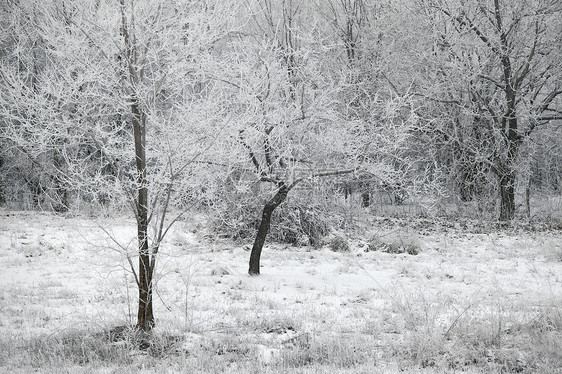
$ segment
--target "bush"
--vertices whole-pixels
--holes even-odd
[[[272,240],[282,243],[301,245],[318,245],[321,241],[329,232],[329,225],[326,213],[321,210],[319,206],[306,206],[294,200],[277,208],[272,218],[272,224],[269,235]]]
[[[417,255],[420,253],[421,249],[420,241],[416,235],[406,232],[392,232],[390,233],[374,234],[369,238],[366,251],[382,251],[388,253],[398,254],[405,253],[412,255]]]
[[[272,217],[270,231],[268,235],[269,239],[276,242],[297,245],[318,245],[329,232],[330,222],[328,215],[319,205],[303,201],[303,199],[290,197],[275,210]],[[242,194],[238,196],[233,196],[216,203],[213,209],[212,227],[214,232],[220,236],[239,241],[246,241],[251,240],[255,237],[260,221],[264,202],[247,194]]]
[[[227,238],[240,242],[248,240],[255,236],[259,223],[260,218],[258,213],[259,209],[255,209],[252,205],[251,201],[245,201],[241,200],[235,201],[224,200],[215,204],[211,213],[212,214],[211,221],[212,231],[220,237]]]
[[[347,252],[351,249],[350,248],[349,244],[348,239],[342,236],[336,236],[329,242],[329,247],[332,251],[337,252]]]

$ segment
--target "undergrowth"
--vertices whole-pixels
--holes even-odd
[[[453,371],[474,368],[487,373],[547,373],[562,369],[562,307],[555,305],[530,309],[525,305],[511,305],[506,298],[483,298],[461,302],[445,295],[429,297],[422,292],[394,297],[390,331],[399,333],[401,338],[390,340],[389,357],[400,360],[403,368],[433,368],[437,370]]]

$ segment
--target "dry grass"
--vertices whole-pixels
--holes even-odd
[[[413,367],[453,370],[477,369],[487,373],[553,373],[562,368],[562,329],[560,329],[560,319],[562,308],[559,304],[530,309],[527,305],[512,305],[507,297],[481,297],[462,302],[439,295],[428,299],[421,293],[404,297],[394,305],[394,317],[392,321],[395,330],[401,332],[401,337],[391,344],[391,356],[400,358],[405,367]]]

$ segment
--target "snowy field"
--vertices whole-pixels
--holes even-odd
[[[211,239],[203,223],[178,222],[162,247],[157,276],[155,302],[156,325],[149,349],[139,351],[133,331],[116,333],[116,327],[134,324],[137,292],[125,253],[135,254],[135,222],[127,218],[90,219],[33,212],[0,212],[0,372],[13,373],[351,373],[562,373],[562,230],[535,226],[477,228],[453,223],[375,219],[362,234],[347,232],[350,251],[332,252],[329,242],[318,248],[266,244],[262,257],[261,277],[248,277],[249,245]],[[420,254],[388,253],[395,243],[407,243]]]

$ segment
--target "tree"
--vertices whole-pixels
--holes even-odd
[[[489,2],[473,1],[466,2],[444,1],[428,1],[424,3],[434,31],[435,40],[432,54],[438,61],[433,76],[441,87],[445,84],[450,85],[438,93],[430,91],[437,89],[434,83],[424,94],[428,98],[458,109],[451,125],[452,132],[448,132],[446,136],[458,146],[457,150],[472,157],[472,163],[484,162],[497,178],[500,201],[500,220],[512,220],[515,213],[515,190],[522,145],[537,128],[555,120],[562,119],[556,100],[562,93],[560,82],[561,61],[559,36],[562,29],[560,18],[562,10],[558,1],[547,0],[507,2],[494,0]],[[473,141],[468,142],[459,138],[459,132],[460,118],[466,118],[473,130],[464,134],[472,137]]]
[[[246,34],[233,41],[230,47],[238,62],[237,69],[220,79],[230,82],[232,106],[237,125],[235,132],[222,140],[224,153],[217,156],[215,164],[229,167],[228,175],[237,174],[240,183],[247,179],[257,193],[257,200],[263,203],[258,221],[249,264],[249,275],[260,274],[260,257],[271,223],[273,212],[283,203],[294,188],[318,177],[353,172],[355,159],[350,158],[339,164],[333,164],[334,154],[342,151],[339,146],[328,147],[329,137],[325,133],[330,130],[332,137],[344,130],[344,126],[337,123],[338,116],[329,105],[334,88],[331,81],[323,82],[322,58],[314,44],[313,31],[306,28],[303,21],[311,9],[304,4],[290,0],[260,0],[247,3],[251,21],[245,30]],[[262,185],[265,190],[260,192]]]
[[[36,164],[41,165],[47,154],[55,148],[63,158],[64,168],[54,164],[57,176],[85,197],[95,200],[102,196],[118,196],[132,211],[137,221],[138,266],[133,265],[134,254],[126,253],[139,290],[137,328],[148,331],[154,326],[153,297],[153,281],[161,243],[171,226],[180,216],[169,219],[168,214],[180,178],[185,177],[190,167],[210,146],[220,130],[225,117],[216,99],[221,96],[208,94],[215,88],[209,70],[217,69],[216,46],[226,34],[232,9],[211,2],[122,0],[117,3],[109,1],[44,2],[40,5],[30,0],[15,6],[14,21],[24,22],[34,16],[29,26],[43,43],[39,50],[44,58],[43,69],[39,74],[14,64],[23,45],[14,44],[0,70],[3,88],[0,105],[3,122],[1,137]]]
[[[234,132],[220,140],[223,154],[217,154],[211,164],[227,170],[224,185],[229,194],[239,189],[254,204],[260,204],[259,213],[255,218],[256,233],[253,242],[249,265],[249,275],[259,275],[262,250],[276,209],[287,201],[295,188],[310,186],[319,178],[343,176],[360,172],[381,180],[396,174],[385,154],[396,156],[396,150],[401,149],[414,122],[407,107],[409,96],[389,95],[388,100],[380,100],[375,91],[365,94],[364,116],[349,115],[351,104],[344,98],[348,91],[349,62],[345,48],[323,33],[325,26],[313,7],[295,1],[283,0],[260,0],[248,5],[252,19],[242,36],[234,40],[231,46],[238,68],[220,78],[230,85],[230,103],[237,126]],[[305,189],[299,189],[301,195],[307,193]],[[333,37],[339,40],[340,36],[335,32]],[[259,210],[250,208],[250,212]]]

